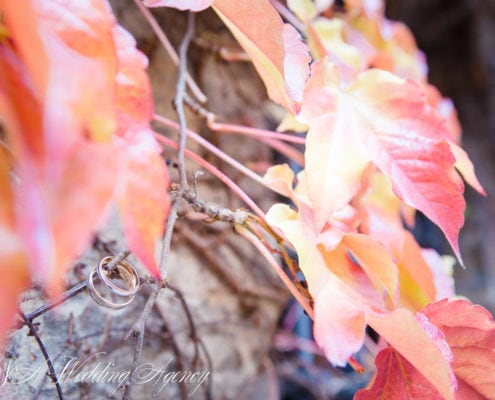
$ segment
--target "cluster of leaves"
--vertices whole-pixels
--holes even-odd
[[[266,86],[270,98],[286,108],[290,114],[282,124],[283,129],[307,130],[304,169],[299,174],[294,188],[294,174],[287,165],[273,166],[265,176],[266,185],[291,199],[295,209],[285,204],[273,204],[266,218],[295,248],[314,303],[315,319],[314,337],[332,364],[343,366],[363,345],[366,325],[370,326],[382,337],[381,350],[376,359],[377,375],[370,386],[356,395],[356,399],[397,398],[443,398],[450,399],[487,398],[493,395],[495,380],[484,377],[495,376],[495,324],[488,312],[463,300],[440,300],[454,295],[453,283],[446,262],[432,250],[421,249],[403,223],[412,225],[415,211],[419,210],[436,223],[445,234],[459,260],[458,233],[464,221],[463,183],[458,170],[472,187],[484,194],[467,154],[459,147],[460,130],[452,104],[427,82],[425,60],[405,25],[385,19],[383,1],[347,0],[343,9],[328,1],[288,0],[288,6],[297,17],[308,47],[292,25],[283,23],[268,1],[232,2],[217,0],[188,3],[170,0],[149,1],[149,6],[170,6],[198,11],[211,5],[251,58]],[[308,49],[313,60],[309,70]]]
[[[460,129],[452,104],[427,82],[425,60],[405,25],[385,19],[383,1],[348,0],[341,7],[328,0],[287,0],[292,24],[285,24],[270,0],[144,0],[145,6],[170,6],[195,12],[212,7],[248,54],[266,87],[269,97],[288,111],[280,130],[307,131],[304,168],[296,177],[286,164],[270,168],[263,179],[267,186],[292,200],[293,205],[273,204],[265,220],[295,248],[314,304],[314,337],[331,363],[342,366],[362,347],[368,324],[380,335],[376,376],[368,387],[356,394],[356,399],[396,398],[471,399],[491,398],[495,387],[495,367],[495,322],[487,311],[464,300],[444,300],[455,295],[448,265],[434,250],[421,249],[405,226],[413,223],[415,210],[421,211],[443,230],[460,262],[458,234],[463,223],[464,201],[462,176],[475,189],[483,193],[467,154],[459,147]],[[5,326],[15,311],[15,297],[28,283],[28,270],[40,275],[48,287],[60,288],[63,272],[87,245],[92,231],[104,221],[112,204],[119,204],[129,247],[156,276],[159,272],[153,257],[155,241],[161,236],[169,205],[167,194],[168,175],[149,124],[153,111],[149,82],[145,72],[147,60],[136,50],[133,38],[116,24],[106,1],[0,1],[3,20],[0,30],[0,112],[8,143],[0,152],[0,239],[7,244],[0,252],[0,265],[11,278],[0,283],[9,306],[1,308],[0,321]]]
[[[0,324],[6,328],[12,324],[18,293],[29,285],[31,274],[35,275],[52,294],[61,291],[64,274],[77,257],[87,249],[95,230],[105,222],[113,204],[117,204],[121,214],[129,247],[155,276],[159,276],[154,254],[155,241],[162,236],[169,207],[167,168],[149,125],[153,112],[150,82],[145,70],[148,60],[135,47],[135,39],[117,23],[106,1],[7,1],[0,1],[2,19],[0,43],[0,120],[6,132],[6,139],[0,148],[0,238],[2,245],[0,252],[2,307],[0,313]]]

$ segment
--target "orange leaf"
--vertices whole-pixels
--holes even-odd
[[[143,263],[146,267],[156,278],[160,277],[159,268],[155,260],[155,249],[156,241],[162,237],[166,220],[170,206],[168,191],[169,178],[166,165],[160,154],[161,150],[155,141],[153,134],[150,130],[145,129],[127,134],[125,179],[126,179],[125,188],[119,199],[119,204],[123,219],[126,238],[130,249]]]
[[[78,2],[55,0],[50,2],[37,1],[27,5],[26,17],[14,6],[8,5],[5,16],[9,37],[1,43],[0,107],[7,131],[7,138],[16,156],[15,165],[19,183],[15,195],[17,203],[16,230],[27,251],[27,257],[32,271],[37,273],[53,294],[61,289],[64,274],[68,266],[87,246],[95,229],[103,223],[112,199],[120,161],[120,147],[111,138],[117,123],[114,102],[117,57],[111,31],[116,23],[105,0],[89,0]],[[32,24],[40,39],[30,38],[32,28],[20,29],[27,24]],[[40,59],[32,59],[41,53]]]
[[[445,399],[431,383],[406,359],[394,349],[389,347],[379,352],[375,360],[377,371],[376,375],[366,389],[359,390],[354,397],[355,400],[439,400]]]
[[[474,170],[474,166],[467,153],[459,146],[449,141],[450,148],[454,156],[456,161],[455,165],[465,180],[468,184],[482,195],[486,195],[486,193],[478,179],[476,175]]]
[[[495,399],[495,322],[489,312],[481,306],[473,304],[465,300],[457,300],[451,301],[443,300],[426,306],[422,311],[435,326],[442,330],[454,355],[453,368],[459,384],[459,388],[455,398],[459,400],[470,399]]]
[[[395,297],[398,286],[398,271],[397,266],[392,259],[391,253],[379,242],[366,235],[358,234],[348,234],[343,237],[342,243],[350,252],[359,265],[366,273],[375,287],[379,292],[386,290],[393,305],[395,302]]]
[[[254,2],[249,0],[214,0],[213,8],[251,58],[267,89],[269,97],[274,101],[282,105],[290,112],[294,114],[299,113],[305,82],[308,76],[310,59],[307,47],[301,40],[300,36],[293,26],[283,23],[281,18],[268,0],[259,0]]]
[[[150,80],[146,72],[148,60],[136,47],[136,41],[128,32],[118,25],[113,30],[119,62],[118,72],[116,77],[117,89],[118,135],[123,138],[125,163],[120,173],[123,179],[123,192],[119,194],[119,205],[124,224],[125,235],[130,249],[156,278],[160,277],[159,268],[155,259],[155,248],[157,241],[162,238],[166,219],[169,211],[170,202],[168,194],[169,177],[167,168],[161,155],[161,147],[156,141],[149,124],[154,112]]]
[[[68,2],[64,0],[54,0],[49,2],[41,1],[34,2],[41,39],[49,61],[49,69],[46,85],[46,93],[41,98],[44,104],[44,127],[47,138],[46,145],[50,152],[64,151],[63,146],[75,136],[88,136],[97,141],[108,142],[116,127],[115,112],[114,84],[117,66],[116,50],[111,31],[116,22],[105,0],[85,0]]]
[[[389,244],[396,258],[399,268],[400,290],[400,295],[402,304],[411,310],[418,311],[427,304],[436,300],[436,290],[434,280],[434,275],[421,253],[421,249],[410,232],[403,230],[391,235]]]
[[[3,279],[0,279],[0,300],[2,305],[0,308],[0,323],[2,327],[0,334],[0,348],[3,349],[5,344],[6,334],[13,325],[17,308],[17,300],[20,293],[28,287],[30,280],[25,254],[25,249],[15,232],[14,197],[12,192],[8,174],[10,168],[7,155],[4,149],[0,146],[0,242],[2,245],[0,248],[0,273]]]
[[[148,65],[148,61],[145,55],[136,49],[136,41],[132,35],[120,26],[116,26],[113,30],[113,35],[115,42],[119,62],[117,74],[115,78],[116,82],[116,103],[118,123],[117,135],[124,136],[126,131],[134,125],[148,125],[154,114],[154,108],[151,85],[149,78],[146,72]]]
[[[27,0],[12,1],[6,0],[0,0],[0,10],[2,10],[3,20],[6,26],[8,36],[15,38],[17,50],[21,59],[26,66],[27,73],[31,76],[36,89],[40,94],[45,92],[48,74],[48,62],[47,55],[41,41],[40,35],[37,29],[38,21],[33,1]]]

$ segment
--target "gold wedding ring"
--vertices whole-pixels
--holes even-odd
[[[100,261],[97,268],[97,273],[101,281],[105,284],[116,294],[122,296],[132,296],[139,290],[139,276],[133,267],[127,261],[120,261],[115,267],[120,277],[126,284],[128,288],[124,289],[114,284],[110,279],[111,271],[108,270],[107,265],[112,261],[113,257],[107,256]]]
[[[91,298],[99,305],[108,308],[116,310],[124,308],[132,302],[139,287],[139,277],[136,271],[129,262],[120,261],[112,272],[108,270],[107,265],[112,261],[113,257],[104,257],[99,263],[91,272],[88,277],[87,284],[88,292]],[[123,281],[128,288],[123,288],[112,282],[114,272],[118,272],[115,277]],[[95,276],[99,277],[99,282],[104,289],[97,289],[95,282]],[[113,302],[113,295],[118,297],[122,297],[126,300],[122,302]],[[101,292],[104,290],[106,291],[106,296]]]

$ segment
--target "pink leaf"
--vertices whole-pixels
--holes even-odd
[[[456,399],[460,400],[469,399],[495,399],[495,323],[492,316],[488,311],[479,305],[475,305],[465,300],[457,300],[451,301],[444,300],[429,305],[421,311],[436,326],[442,330],[454,355],[453,368],[459,384],[459,388]]]
[[[444,119],[427,104],[418,86],[384,71],[372,70],[362,73],[351,86],[341,89],[336,72],[323,61],[314,63],[312,74],[305,93],[301,119],[310,125],[305,156],[309,195],[316,213],[317,229],[322,229],[331,214],[348,203],[360,187],[361,178],[369,162],[374,162],[392,181],[394,192],[405,202],[421,211],[442,229],[460,260],[457,235],[464,220],[463,182],[454,167],[455,160],[445,139],[448,134]]]
[[[396,350],[416,368],[448,400],[454,400],[453,394],[457,387],[456,381],[451,366],[453,356],[442,332],[437,328],[421,313],[414,314],[410,311],[405,309],[397,309],[391,313],[382,314],[372,313],[367,314],[367,322],[378,333]]]
[[[228,28],[251,58],[267,89],[269,97],[274,101],[282,105],[289,111],[295,115],[299,112],[303,94],[304,84],[308,76],[310,59],[307,46],[303,43],[299,34],[292,25],[284,24],[280,17],[268,0],[259,0],[254,2],[249,0],[215,0],[213,7]]]
[[[150,7],[172,7],[176,8],[180,10],[201,11],[209,7],[213,4],[213,0],[144,0],[143,2],[145,6]]]
[[[362,299],[351,290],[341,281],[337,278],[331,275],[324,288],[320,291],[315,300],[314,308],[315,312],[314,333],[315,339],[318,344],[323,350],[325,355],[332,364],[338,366],[342,367],[346,365],[349,358],[361,348],[364,340],[366,323],[364,311],[363,310]]]

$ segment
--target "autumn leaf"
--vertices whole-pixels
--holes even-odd
[[[344,235],[341,243],[350,253],[356,262],[365,272],[375,287],[379,292],[385,290],[388,294],[391,303],[395,305],[395,298],[398,287],[398,270],[397,266],[393,260],[391,253],[387,250],[383,244],[366,235],[360,234],[351,234]]]
[[[247,0],[241,0],[233,2],[229,0],[214,0],[213,8],[251,58],[267,89],[269,97],[274,101],[282,105],[293,114],[297,114],[300,109],[305,82],[308,76],[310,59],[307,47],[302,41],[300,36],[293,26],[283,23],[280,17],[268,0],[261,0],[254,2]]]
[[[454,300],[450,301],[446,299],[426,306],[421,312],[427,316],[430,322],[440,329],[445,335],[446,340],[452,350],[454,356],[453,368],[459,384],[459,388],[455,399],[495,399],[495,322],[492,315],[485,309],[479,305],[475,305],[466,300]]]
[[[149,126],[153,113],[153,106],[149,79],[146,74],[147,59],[135,49],[135,40],[122,28],[118,27],[106,1],[57,2],[35,2],[24,16],[10,1],[5,10],[5,23],[10,36],[1,46],[0,106],[10,143],[16,154],[15,168],[20,183],[15,195],[19,205],[16,230],[26,247],[31,270],[38,275],[52,294],[60,290],[64,273],[72,261],[86,249],[95,230],[104,223],[111,204],[124,192],[124,223],[129,240],[129,246],[156,276],[158,269],[154,260],[154,244],[161,235],[169,204],[167,192],[168,178],[166,167]],[[26,41],[17,24],[18,20],[21,26],[34,22],[42,40]],[[38,70],[32,56],[43,53]],[[144,155],[137,155],[138,149],[142,150]]]
[[[0,332],[0,348],[4,348],[7,331],[13,326],[16,312],[18,307],[17,300],[20,293],[27,288],[30,283],[30,278],[25,253],[25,249],[16,232],[14,209],[13,204],[14,200],[14,196],[9,176],[9,171],[11,168],[8,155],[1,142],[0,143],[0,241],[2,245],[0,251],[0,272],[4,278],[0,280],[0,292],[2,296],[2,307],[0,307],[0,322],[2,329]]]
[[[121,172],[125,178],[124,189],[120,195],[118,201],[124,224],[125,235],[130,249],[156,278],[160,277],[159,268],[155,259],[155,249],[157,241],[163,236],[165,222],[170,206],[168,191],[169,178],[166,166],[161,154],[161,149],[155,141],[153,134],[149,129],[127,132],[126,143],[125,164]]]
[[[399,268],[400,292],[400,297],[402,305],[411,310],[418,311],[427,304],[436,300],[437,291],[435,286],[434,275],[431,269],[424,258],[420,247],[410,232],[403,230],[390,235],[388,243],[393,252]]]
[[[365,389],[360,390],[354,395],[354,400],[422,400],[426,399],[431,400],[444,400],[445,398],[439,392],[412,364],[393,348],[389,347],[380,351],[375,360],[377,372],[370,385]]]
[[[292,187],[295,176],[293,170],[286,163],[281,165],[276,165],[269,168],[266,172],[263,178],[264,184],[269,187],[276,192],[282,195],[295,200]]]
[[[315,309],[314,334],[315,340],[322,349],[326,357],[333,365],[344,367],[347,363],[349,358],[362,347],[365,335],[366,321],[364,310],[363,299],[353,291],[348,289],[346,285],[340,280],[334,276],[330,275],[325,285],[315,298],[314,311]]]
[[[394,193],[407,204],[421,211],[442,229],[460,260],[457,235],[464,220],[463,182],[454,167],[455,161],[448,144],[444,139],[446,132],[443,118],[427,105],[420,89],[412,82],[403,80],[385,71],[372,70],[362,73],[352,85],[342,88],[339,83],[339,76],[334,66],[324,61],[313,63],[312,75],[307,85],[300,119],[310,125],[306,143],[305,159],[309,193],[315,211],[318,229],[322,229],[331,213],[345,206],[359,190],[363,174],[369,163],[373,162],[392,182]]]
[[[148,7],[172,7],[176,8],[180,10],[201,11],[211,6],[214,0],[144,0],[143,4]]]
[[[119,163],[118,148],[112,143],[95,144],[85,139],[83,131],[69,133],[62,130],[50,129],[48,124],[43,126],[43,108],[31,86],[29,76],[19,59],[6,46],[2,46],[0,66],[4,79],[0,80],[1,106],[7,130],[7,137],[16,154],[15,170],[20,182],[15,192],[16,210],[16,231],[26,250],[30,268],[50,289],[51,293],[59,292],[64,272],[75,257],[85,249],[95,228],[102,223],[111,200]],[[65,116],[67,124],[71,124],[69,113]]]
[[[119,173],[122,183],[122,191],[117,194],[119,207],[124,225],[124,231],[129,248],[156,278],[160,277],[159,268],[155,259],[155,248],[158,240],[162,238],[170,205],[168,193],[169,178],[167,168],[161,154],[161,147],[157,142],[149,124],[154,112],[151,85],[146,70],[149,61],[136,47],[136,41],[128,32],[118,25],[113,31],[119,63],[116,79],[116,99],[118,126],[116,134],[122,138],[122,153],[123,161]]]
[[[149,78],[146,72],[148,65],[148,58],[136,48],[136,41],[130,33],[120,26],[115,26],[112,31],[119,63],[115,78],[116,88],[115,102],[117,113],[117,122],[118,124],[116,134],[120,136],[125,136],[127,130],[137,126],[147,126],[149,129],[149,122],[153,118],[154,108],[151,85]]]
[[[454,143],[450,142],[449,143],[451,151],[454,156],[456,161],[455,165],[458,170],[461,174],[466,182],[479,193],[483,195],[487,195],[485,191],[478,179],[475,173],[473,164],[465,150],[464,150],[459,146]]]
[[[428,380],[441,394],[444,398],[450,400],[454,399],[454,392],[457,388],[457,383],[451,367],[454,358],[443,333],[423,314],[419,313],[415,314],[405,309],[397,309],[390,313],[381,313],[369,312],[366,317],[367,323]],[[387,367],[383,363],[382,368]],[[397,392],[399,396],[403,393]]]

